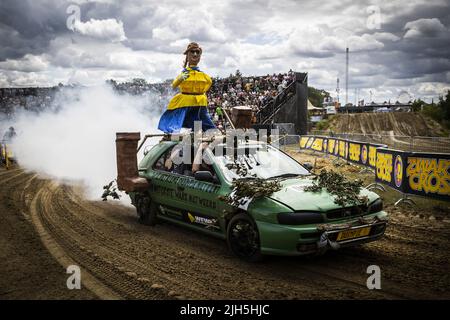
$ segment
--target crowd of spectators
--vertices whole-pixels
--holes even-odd
[[[220,110],[242,105],[251,106],[256,112],[270,103],[278,95],[294,81],[295,77],[295,73],[291,70],[289,72],[263,76],[249,76],[245,77],[237,70],[235,74],[225,78],[213,78],[213,84],[207,94],[209,105],[209,112],[214,118],[219,119],[223,116]],[[121,83],[111,80],[107,81],[118,93],[122,94],[126,93],[134,95],[150,95],[153,103],[157,104],[155,108],[159,109],[160,113],[164,111],[171,97],[179,91],[172,89],[170,80],[160,83],[152,84],[148,83],[143,79],[133,79],[132,81]]]
[[[255,112],[268,105],[294,81],[295,77],[295,73],[291,70],[289,72],[263,76],[252,76],[244,77],[238,70],[235,75],[232,75],[226,78],[213,78],[213,85],[208,93],[209,109],[212,116],[216,118],[216,111],[222,108],[227,109],[236,106],[251,106]]]
[[[3,117],[9,118],[19,110],[23,110],[39,112],[50,107],[54,98],[60,87],[56,85],[55,87],[41,88],[0,88],[0,113],[2,113]]]
[[[170,100],[178,91],[172,88],[171,84],[171,80],[167,80],[163,82],[159,83],[149,83],[142,79],[137,78],[127,82],[119,83],[114,80],[107,80],[107,84],[111,85],[115,92],[119,94],[125,94],[145,96],[151,101],[151,105],[149,109],[153,110],[157,110],[161,113],[165,111]]]
[[[215,121],[221,121],[223,117],[223,111],[235,106],[251,106],[255,113],[271,103],[286,88],[294,81],[295,75],[292,69],[288,72],[263,76],[244,76],[237,70],[235,74],[225,78],[213,77],[213,84],[208,92],[209,112]],[[0,88],[0,113],[9,117],[19,109],[29,110],[39,112],[51,107],[59,91],[74,87],[61,85],[45,88]],[[141,95],[147,96],[151,102],[153,110],[157,109],[162,113],[166,108],[169,101],[178,91],[171,88],[171,80],[153,84],[147,82],[143,79],[134,79],[127,82],[119,83],[113,79],[106,82],[119,94]]]

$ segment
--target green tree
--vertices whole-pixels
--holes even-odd
[[[420,99],[416,99],[412,104],[412,109],[414,112],[418,112],[422,110],[422,109],[425,104],[425,102],[424,101]]]
[[[314,106],[318,107],[322,107],[323,103],[325,97],[329,97],[330,95],[330,93],[322,89],[317,89],[313,87],[308,87],[308,98]]]
[[[440,97],[438,103],[434,105],[424,105],[422,113],[430,117],[436,121],[442,124],[445,128],[450,128],[450,89],[444,97]]]
[[[450,90],[448,90],[446,95],[445,98],[441,97],[439,102],[438,105],[441,110],[442,114],[443,120],[447,122],[447,125],[450,121]]]
[[[438,106],[442,119],[441,123],[447,128],[450,128],[450,90],[447,90],[447,95],[446,93],[445,98],[440,96]]]

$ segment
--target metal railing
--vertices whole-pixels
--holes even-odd
[[[333,137],[365,142],[384,144],[388,145],[390,149],[395,149],[410,152],[422,152],[445,153],[450,153],[450,137],[436,137],[416,136],[412,136],[388,134],[375,134],[353,133],[337,133],[330,131],[323,131],[315,130],[310,133],[310,135],[316,135]]]
[[[295,80],[292,82],[269,102],[265,105],[256,113],[257,119],[259,124],[265,124],[269,122],[278,112],[283,106],[291,97],[295,96],[296,90],[296,82]]]

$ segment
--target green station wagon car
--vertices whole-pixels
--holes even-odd
[[[196,231],[203,232],[226,240],[231,251],[240,258],[249,261],[258,261],[264,255],[301,255],[317,253],[376,240],[383,236],[387,225],[387,213],[383,211],[383,204],[378,195],[362,187],[360,195],[367,196],[368,202],[359,206],[341,207],[334,202],[334,196],[324,190],[317,192],[305,192],[304,187],[312,185],[314,175],[298,162],[282,151],[270,145],[257,142],[243,146],[244,150],[235,150],[229,154],[224,143],[222,147],[225,152],[215,152],[216,148],[205,147],[200,165],[186,164],[192,161],[174,161],[175,157],[183,159],[182,142],[162,141],[146,152],[138,167],[140,177],[146,178],[149,182],[149,189],[144,192],[129,192],[132,202],[136,206],[139,219],[144,224],[153,225],[160,219],[184,226]],[[233,193],[232,180],[242,178],[242,169],[245,169],[245,179],[260,178],[267,180],[276,179],[281,183],[281,189],[269,196],[248,199],[236,208],[220,198]]]

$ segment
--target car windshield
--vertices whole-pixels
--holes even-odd
[[[296,161],[281,151],[269,145],[265,145],[258,148],[254,147],[248,151],[237,152],[236,161],[233,157],[226,155],[225,151],[223,155],[215,154],[214,157],[216,162],[225,176],[227,180],[232,181],[233,179],[244,178],[249,178],[253,177],[258,178],[267,179],[279,177],[294,177],[300,175],[309,175],[310,173]]]

